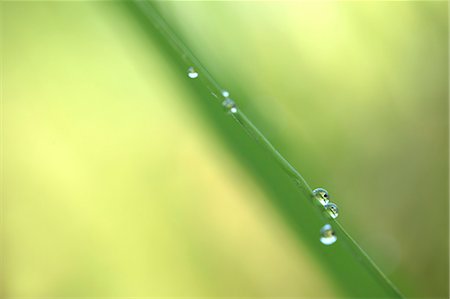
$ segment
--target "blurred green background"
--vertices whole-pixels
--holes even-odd
[[[213,297],[382,297],[387,294],[340,242],[328,247],[318,241],[319,228],[324,224],[278,166],[222,110],[199,82],[186,77],[187,69],[132,4],[121,2],[45,2],[1,2],[2,42],[2,130],[3,144],[2,232],[2,297]],[[340,221],[407,297],[448,298],[448,24],[447,1],[303,2],[157,2],[157,8],[177,33],[260,129],[314,187],[325,187],[341,209]]]

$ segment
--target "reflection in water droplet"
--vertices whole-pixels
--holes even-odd
[[[322,188],[318,188],[314,190],[313,189],[313,194],[315,199],[323,206],[324,206],[329,203],[329,196],[328,192],[324,189]]]
[[[226,98],[222,103],[223,107],[228,111],[232,113],[236,113],[237,111],[237,107],[234,101],[229,98]]]
[[[337,218],[339,214],[339,210],[336,204],[329,202],[324,206],[327,213],[331,218],[335,219]]]
[[[320,231],[320,242],[325,245],[330,245],[336,242],[337,238],[335,235],[335,233],[331,225],[329,224],[327,224],[323,226]]]
[[[188,77],[194,79],[198,77],[199,76],[198,72],[193,68],[195,67],[189,67],[188,72]]]
[[[224,90],[222,92],[223,97],[225,97],[226,98],[230,96],[230,93],[228,91]]]

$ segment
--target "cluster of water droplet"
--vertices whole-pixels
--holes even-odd
[[[321,228],[320,233],[320,242],[325,245],[330,245],[336,242],[337,240],[337,238],[333,229],[331,225],[330,224],[326,224]]]
[[[228,112],[233,113],[237,113],[238,109],[234,101],[230,98],[229,99],[230,94],[229,92],[224,90],[223,92],[222,90],[222,96],[225,98],[223,102],[222,101],[222,105]]]
[[[338,217],[339,213],[337,205],[329,201],[329,193],[323,188],[318,188],[313,191],[313,195],[314,203],[318,204],[324,208],[326,213],[330,218],[335,219]],[[336,242],[337,238],[333,229],[330,224],[325,224],[320,231],[320,242],[326,245],[330,245]],[[237,113],[238,109],[234,101],[230,97],[230,93],[224,89],[221,93],[224,99],[221,105],[230,113]],[[195,79],[199,77],[199,73],[192,66],[188,68],[188,78]],[[212,93],[213,96],[217,97],[216,93]]]
[[[233,114],[238,112],[238,109],[234,101],[229,97],[230,93],[228,91],[224,90],[221,93],[224,99],[222,103],[222,105],[229,113],[233,113]],[[197,72],[193,66],[192,66],[188,68],[187,73],[188,77],[192,79],[195,79],[199,77],[199,73]],[[216,97],[218,96],[216,94],[212,92],[211,94]]]
[[[316,188],[318,189],[313,190],[313,199],[316,204],[323,207],[327,216],[335,220],[339,215],[339,210],[336,204],[330,201],[330,195],[325,189],[321,188]],[[320,233],[320,242],[325,245],[330,245],[336,242],[337,238],[333,229],[330,224],[326,224],[321,228]]]
[[[314,201],[319,204],[324,208],[327,215],[333,219],[337,218],[339,214],[339,210],[336,204],[335,204],[330,201],[330,197],[328,193],[325,189],[321,188],[316,188],[318,189],[313,190],[313,193]]]

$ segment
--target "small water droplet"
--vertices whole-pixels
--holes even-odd
[[[337,238],[333,229],[331,225],[330,224],[326,224],[321,228],[320,233],[320,242],[325,245],[330,245],[336,242],[337,240]]]
[[[222,92],[223,97],[225,97],[226,98],[230,96],[230,93],[228,91],[224,90]]]
[[[234,101],[229,98],[226,98],[222,103],[223,107],[228,111],[232,113],[236,113],[237,111],[237,107]]]
[[[339,214],[339,210],[336,204],[329,202],[324,206],[327,213],[331,218],[335,219],[337,218]]]
[[[188,77],[194,79],[198,77],[199,76],[198,72],[193,68],[195,67],[189,67],[188,72]]]
[[[328,193],[327,190],[326,190],[322,188],[316,188],[318,189],[313,190],[313,195],[316,200],[323,206],[324,206],[329,203],[329,198],[330,198]]]

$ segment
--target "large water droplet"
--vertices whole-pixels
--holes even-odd
[[[222,103],[223,107],[228,111],[232,113],[236,113],[237,111],[237,107],[234,101],[229,98],[226,98]]]
[[[335,219],[337,218],[339,214],[339,210],[336,204],[329,202],[324,206],[327,214],[332,218]]]
[[[228,91],[224,90],[222,92],[223,97],[225,97],[226,98],[230,96],[230,93]]]
[[[327,191],[325,189],[321,188],[316,188],[318,189],[313,190],[313,195],[315,199],[316,200],[323,206],[324,206],[329,203],[329,195]]]
[[[198,77],[199,76],[198,72],[193,68],[195,67],[189,67],[188,72],[188,77],[194,79]]]
[[[337,238],[335,235],[335,233],[331,225],[329,224],[327,224],[323,226],[320,231],[320,242],[325,245],[330,245],[336,242]]]

